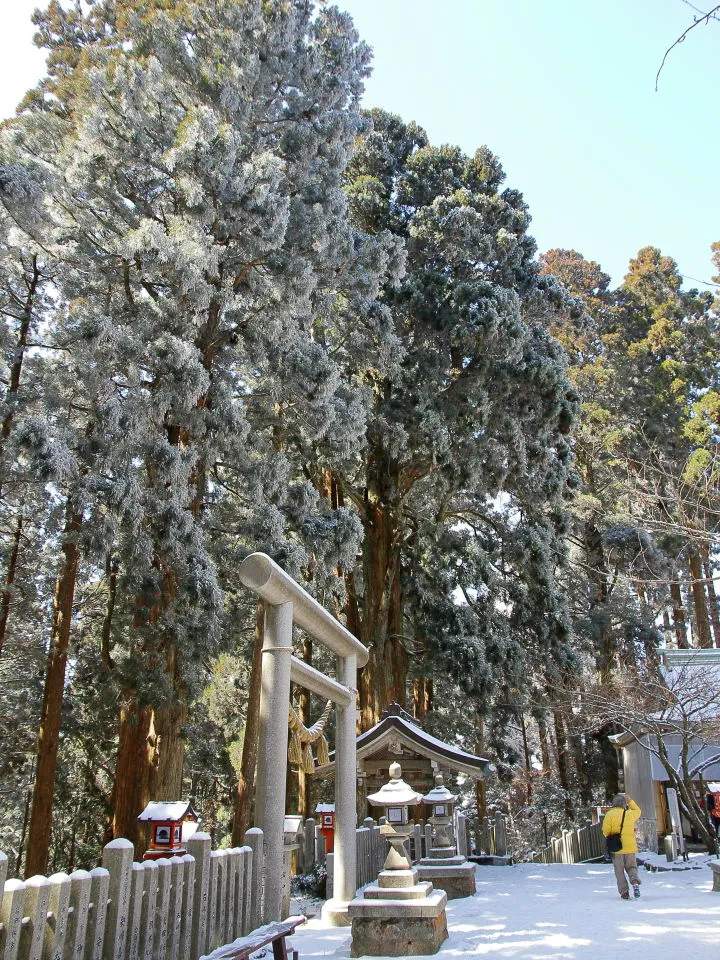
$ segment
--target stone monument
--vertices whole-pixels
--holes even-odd
[[[379,829],[389,842],[388,855],[376,883],[367,885],[362,896],[351,901],[347,910],[352,926],[352,941],[351,956],[402,956],[435,954],[447,936],[446,908],[447,896],[444,890],[434,890],[432,882],[418,882],[418,870],[412,867],[404,843],[414,829],[408,818],[408,806],[417,804],[422,798],[401,777],[401,766],[396,762],[389,766],[390,781],[367,799],[373,806],[384,807],[386,821]]]
[[[433,812],[429,820],[433,827],[433,845],[427,856],[420,860],[417,867],[419,878],[423,881],[430,881],[438,884],[446,891],[448,899],[452,899],[474,895],[476,891],[475,874],[475,865],[457,853],[453,827],[453,811],[457,798],[444,785],[442,773],[435,776],[435,787],[422,798],[422,802],[431,805]]]

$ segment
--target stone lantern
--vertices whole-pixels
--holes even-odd
[[[428,818],[434,828],[433,847],[420,861],[417,868],[420,879],[441,885],[450,899],[473,895],[476,891],[475,876],[475,866],[463,856],[457,854],[454,837],[453,824],[453,813],[457,798],[444,785],[442,773],[435,776],[435,787],[421,799],[432,807],[432,815]]]
[[[368,797],[369,803],[383,811],[386,821],[380,828],[380,833],[388,840],[390,848],[377,882],[366,886],[361,896],[350,901],[348,915],[352,923],[352,939],[351,956],[386,956],[428,955],[436,953],[447,936],[445,908],[447,897],[443,890],[434,890],[432,882],[418,882],[418,870],[412,866],[404,844],[413,829],[407,809],[421,801],[421,796],[402,780],[400,764],[394,763],[390,767],[390,780],[376,793]]]
[[[453,813],[458,797],[450,792],[444,784],[442,773],[435,776],[435,786],[429,793],[422,797],[422,802],[432,807],[432,815],[428,818],[434,829],[434,849],[447,848],[454,848]]]
[[[416,805],[421,801],[422,795],[413,790],[401,777],[401,765],[395,762],[391,764],[389,769],[390,779],[377,793],[368,796],[368,801],[372,806],[382,808],[387,822],[380,827],[380,832],[391,844],[383,869],[390,870],[409,869],[411,864],[404,843],[414,830],[409,820],[408,807]]]

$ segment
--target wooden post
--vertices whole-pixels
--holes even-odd
[[[3,926],[4,934],[0,956],[4,960],[16,960],[19,948],[22,920],[25,913],[26,887],[22,881],[15,879],[11,879],[4,882],[2,898],[0,902],[0,922]]]
[[[166,956],[168,941],[168,934],[170,899],[172,877],[170,859],[161,858],[156,861],[158,869],[158,891],[156,913],[158,919],[155,932],[154,955],[158,960]]]
[[[158,887],[158,870],[157,863],[151,859],[142,864],[144,876],[143,893],[141,915],[141,935],[139,945],[139,960],[154,960],[154,945],[156,922],[156,911]]]
[[[207,953],[207,916],[209,897],[210,856],[211,848],[211,838],[209,834],[204,832],[197,832],[187,841],[188,854],[194,857],[195,865],[195,879],[193,895],[193,910],[191,948],[191,955],[195,958]]]
[[[246,901],[249,905],[249,929],[254,930],[264,922],[264,893],[263,889],[264,867],[264,834],[259,828],[252,828],[245,833],[245,843],[252,849],[251,870],[251,878],[249,886],[249,897],[246,891]]]
[[[191,953],[192,947],[192,937],[194,922],[193,912],[195,904],[194,895],[196,868],[196,862],[190,854],[185,854],[181,859],[184,865],[183,872],[183,886],[181,910],[182,914],[182,930],[179,954],[180,960],[189,960],[195,956]]]
[[[90,871],[91,881],[91,905],[85,949],[84,960],[99,960],[103,955],[103,946],[108,905],[110,875],[106,867],[97,867]]]
[[[48,879],[40,875],[29,878],[25,883],[26,891],[25,912],[28,919],[28,926],[23,928],[20,940],[20,953],[24,960],[41,960],[45,936],[45,930],[50,898],[50,884]]]
[[[51,886],[48,911],[52,916],[52,920],[46,924],[43,953],[46,958],[60,958],[64,956],[64,952],[69,912],[71,885],[70,877],[64,872],[53,874],[49,879]]]
[[[70,876],[71,891],[70,896],[70,906],[72,910],[69,919],[66,937],[66,960],[83,960],[88,929],[89,912],[91,893],[91,883],[92,879],[90,873],[84,870],[76,870]]]
[[[129,840],[118,838],[106,845],[103,851],[103,866],[109,871],[110,883],[103,951],[103,960],[124,960],[127,936],[127,927],[130,901],[132,868],[134,848]]]
[[[128,921],[127,960],[140,960],[140,953],[143,895],[145,872],[143,864],[132,862],[131,887]]]

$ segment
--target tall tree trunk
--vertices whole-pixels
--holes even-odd
[[[564,801],[565,815],[569,821],[574,820],[574,813],[570,789],[569,766],[568,760],[569,756],[565,727],[560,710],[554,707],[553,712],[558,778],[565,795]]]
[[[107,600],[101,635],[101,661],[105,670],[109,675],[115,667],[112,658],[112,648],[111,631],[116,601],[118,570],[118,563],[109,553],[106,558]]]
[[[720,612],[718,606],[718,600],[715,587],[708,543],[705,540],[700,547],[704,576],[706,581],[707,591],[708,609],[713,633],[714,645],[716,648],[720,647]]]
[[[367,730],[378,722],[384,710],[394,700],[404,708],[407,704],[406,690],[408,662],[407,653],[402,642],[403,619],[400,577],[400,551],[395,539],[395,529],[391,510],[382,496],[374,495],[365,505],[365,536],[363,544],[364,597],[360,639],[369,649],[369,661],[359,674],[359,695],[362,730]]]
[[[53,804],[63,697],[78,565],[77,535],[81,527],[82,516],[68,499],[62,549],[63,556],[55,587],[50,645],[40,721],[32,805],[28,838],[28,852],[26,860],[26,876],[44,873],[47,867],[51,836]]]
[[[688,563],[691,579],[691,586],[697,634],[697,646],[701,648],[712,648],[712,641],[705,587],[700,556],[696,549],[692,548],[689,554]]]
[[[120,712],[120,730],[112,800],[113,812],[112,832],[115,839],[122,837],[135,844],[135,858],[139,859],[144,851],[140,848],[146,840],[144,831],[136,819],[150,800],[155,798],[151,796],[149,772],[155,757],[155,735],[153,709],[150,705],[138,706],[133,688],[123,691],[123,701]]]
[[[260,600],[257,606],[254,642],[246,720],[241,762],[241,770],[236,793],[232,835],[232,846],[242,845],[245,832],[249,829],[251,812],[255,794],[255,781],[258,745],[262,660],[262,650],[264,639],[264,604]]]
[[[588,766],[585,747],[581,736],[577,734],[570,734],[569,739],[579,790],[580,800],[583,806],[589,807],[592,801],[592,793],[588,771]]]
[[[413,684],[413,715],[422,726],[428,714],[432,709],[433,695],[433,679],[429,676],[414,677]]]
[[[32,272],[25,277],[27,292],[22,308],[22,315],[8,383],[8,387],[5,397],[7,411],[3,419],[0,433],[3,443],[7,440],[10,435],[15,414],[22,371],[35,304],[37,290],[41,276],[36,254],[32,259]],[[2,485],[2,477],[0,477],[0,494]]]
[[[480,778],[475,781],[475,788],[477,811],[478,824],[481,825],[483,820],[487,815],[487,804],[486,787],[484,778]],[[485,727],[483,716],[479,711],[476,711],[476,754],[481,757],[484,755]]]
[[[519,709],[517,715],[519,719],[525,766],[526,803],[530,804],[532,797],[533,790],[532,779],[532,763],[527,734],[527,730],[524,712]]]
[[[24,520],[23,511],[23,505],[21,504],[13,535],[11,550],[9,555],[5,583],[4,587],[0,596],[0,656],[2,655],[6,634],[12,596],[12,589],[15,579]]]
[[[672,601],[673,615],[673,621],[677,646],[680,650],[688,648],[687,629],[682,595],[678,581],[674,580],[670,584],[670,592]]]
[[[607,682],[614,668],[615,649],[606,609],[609,593],[607,566],[601,531],[594,522],[589,521],[585,524],[583,534],[585,555],[591,589],[589,606],[595,635],[594,639],[596,666],[601,682]]]
[[[132,686],[125,687],[122,696],[120,715],[120,730],[113,795],[113,834],[115,838],[123,837],[133,842],[139,857],[146,837],[145,828],[138,825],[137,818],[149,801],[180,799],[185,750],[182,728],[188,716],[187,691],[183,682],[178,653],[173,636],[158,624],[163,613],[174,603],[177,587],[177,575],[165,569],[161,575],[161,588],[150,609],[145,596],[136,597],[135,627],[147,634],[141,643],[146,644],[169,691],[160,705],[139,701],[137,690]]]
[[[549,740],[547,725],[544,711],[540,710],[536,716],[538,727],[538,737],[540,745],[541,758],[543,770],[543,774],[546,776],[550,773],[551,767]]]

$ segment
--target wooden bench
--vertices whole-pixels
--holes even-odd
[[[287,948],[285,938],[293,932],[295,928],[306,921],[306,916],[291,917],[284,921],[270,923],[258,928],[245,937],[239,938],[227,945],[217,949],[207,956],[215,960],[247,960],[254,953],[264,947],[272,944],[274,960],[288,960]]]

